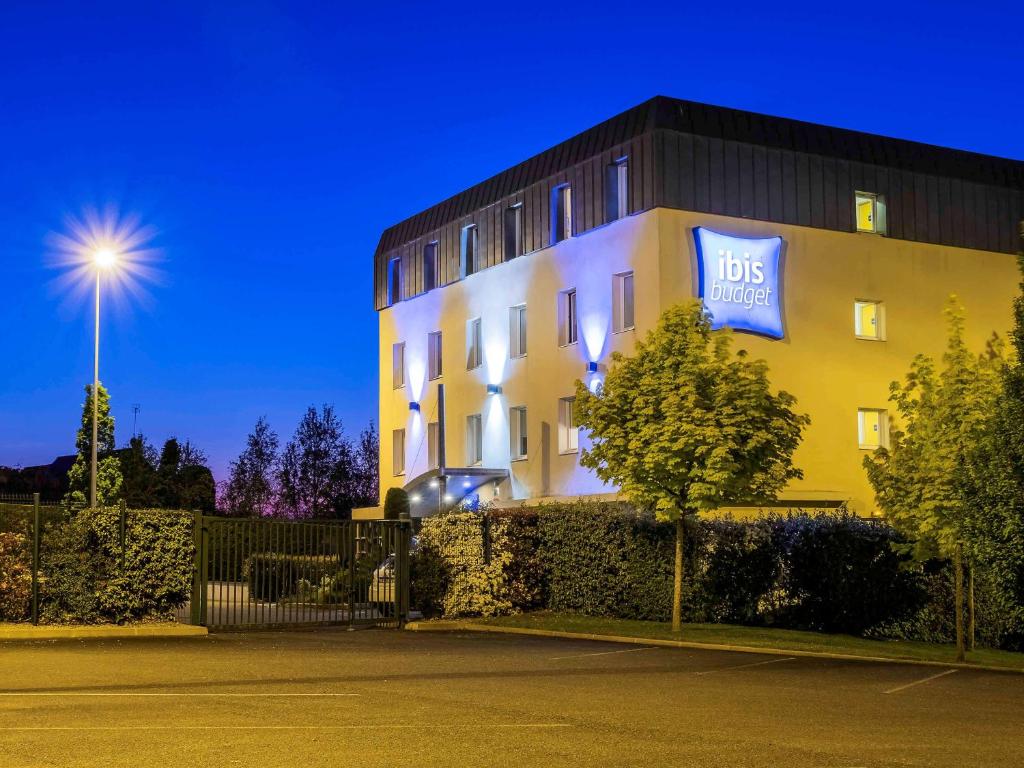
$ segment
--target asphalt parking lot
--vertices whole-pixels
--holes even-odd
[[[770,766],[983,766],[1024,766],[1024,675],[913,666],[617,645],[598,642],[480,634],[332,630],[226,634],[194,639],[10,643],[0,646],[0,766]]]

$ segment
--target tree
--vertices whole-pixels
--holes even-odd
[[[577,380],[575,408],[577,423],[589,430],[592,445],[581,452],[580,464],[594,470],[602,481],[616,484],[631,502],[654,510],[659,518],[676,522],[672,630],[681,631],[681,613],[685,519],[733,503],[770,503],[788,482],[803,475],[791,462],[809,417],[794,412],[795,398],[785,392],[771,393],[766,362],[749,359],[744,349],[733,354],[731,331],[712,332],[710,317],[696,300],[667,309],[655,329],[639,342],[632,357],[614,353],[603,385],[594,393]]]
[[[287,514],[294,517],[320,518],[337,513],[337,504],[341,486],[348,478],[351,459],[351,447],[344,438],[340,420],[336,417],[333,407],[325,404],[319,411],[313,406],[309,407],[300,422],[292,440],[288,442],[282,454],[278,474],[281,508]]]
[[[97,506],[113,505],[120,497],[122,482],[120,462],[116,456],[111,455],[114,450],[114,420],[110,413],[109,394],[101,383],[98,388],[97,415],[97,447],[98,451],[97,482]],[[68,473],[69,490],[64,501],[74,506],[85,506],[89,500],[91,465],[93,402],[92,385],[85,385],[86,399],[83,405],[81,424],[76,435],[76,459]]]
[[[206,455],[188,440],[183,444],[173,437],[166,441],[161,452],[156,471],[156,496],[160,506],[169,509],[187,509],[210,513],[215,510],[216,492],[212,473],[207,464]]]
[[[362,431],[353,452],[353,465],[349,484],[344,494],[351,508],[363,506],[375,506],[379,501],[379,440],[374,422],[371,421],[368,427]]]
[[[156,506],[156,467],[158,458],[155,450],[141,434],[130,439],[129,445],[118,452],[123,476],[122,497],[129,508],[141,509]]]
[[[394,487],[388,489],[385,497],[384,510],[384,520],[397,520],[401,519],[402,513],[408,514],[410,510],[410,500],[406,491],[402,488]]]
[[[999,376],[1003,351],[997,338],[981,356],[970,353],[964,337],[965,317],[963,308],[954,295],[947,304],[948,338],[940,372],[933,358],[920,354],[914,359],[903,383],[893,382],[890,387],[890,401],[894,403],[900,420],[890,431],[890,448],[881,447],[863,460],[878,503],[891,524],[910,539],[910,552],[921,562],[938,557],[952,559],[954,571],[955,617],[958,660],[963,660],[965,650],[963,596],[965,545],[970,551],[969,522],[972,505],[979,495],[970,467],[977,448],[984,443],[999,396]]]
[[[277,493],[277,479],[279,438],[269,425],[265,417],[260,417],[246,439],[246,448],[230,466],[230,478],[225,489],[224,498],[226,512],[236,516],[262,517],[273,514],[275,498]]]

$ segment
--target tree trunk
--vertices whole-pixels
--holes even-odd
[[[964,625],[964,615],[963,604],[964,600],[963,589],[963,560],[962,545],[958,542],[955,547],[954,554],[954,589],[955,611],[955,624],[957,655],[957,662],[965,662]]]
[[[975,649],[976,625],[975,600],[975,567],[973,562],[968,563],[968,595],[967,593],[968,612],[967,650],[973,652]]]
[[[672,632],[681,632],[681,615],[683,568],[683,548],[685,532],[684,527],[683,514],[681,511],[676,523],[676,531],[673,596],[672,617]]]

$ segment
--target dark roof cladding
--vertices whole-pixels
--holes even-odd
[[[448,223],[460,219],[538,181],[565,170],[586,159],[643,134],[662,130],[730,140],[952,178],[1024,191],[1024,162],[800,121],[660,96],[656,96],[425,210],[383,231],[377,253],[392,250]]]

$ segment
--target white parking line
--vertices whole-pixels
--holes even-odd
[[[196,692],[192,693],[184,692],[0,692],[0,697],[140,697],[172,697],[191,698],[204,697],[227,698],[262,698],[285,697],[357,697],[361,694],[353,693],[251,693],[207,692]]]
[[[779,658],[727,667],[704,671],[697,672],[696,675],[701,676],[722,672],[765,665],[770,664],[784,662],[794,660],[793,656],[792,657]]]
[[[883,694],[891,694],[899,692],[915,686],[923,684],[954,673],[958,671],[957,669],[950,669],[913,682],[884,691]]]
[[[601,652],[589,653],[556,657],[551,657],[550,660],[560,660],[609,655],[638,652],[643,651],[657,650],[659,647],[653,646],[651,647],[647,647]]]

